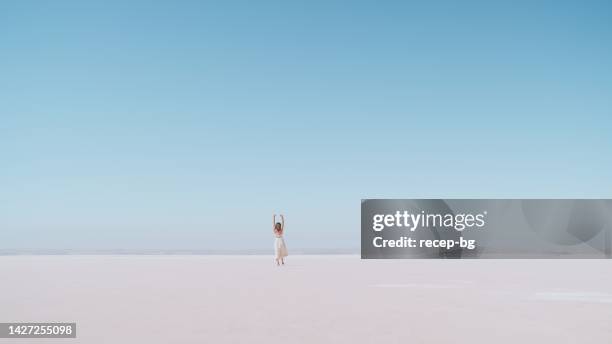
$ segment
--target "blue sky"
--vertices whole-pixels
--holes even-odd
[[[2,1],[0,11],[0,248],[149,248],[258,249],[272,247],[270,216],[274,211],[286,213],[288,248],[357,248],[359,243],[359,206],[361,198],[474,197],[611,197],[612,153],[612,5],[607,1],[441,2],[367,1],[210,1]]]

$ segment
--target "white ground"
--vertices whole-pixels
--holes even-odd
[[[78,339],[0,339],[0,343],[152,343],[529,343],[612,343],[612,260],[361,260],[356,256],[289,256],[285,267],[274,267],[271,257],[256,256],[0,256],[0,322],[77,322]]]

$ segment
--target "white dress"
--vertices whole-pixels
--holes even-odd
[[[275,251],[275,255],[276,259],[280,259],[289,255],[284,240],[282,236],[276,236],[275,239],[275,245],[274,243]]]

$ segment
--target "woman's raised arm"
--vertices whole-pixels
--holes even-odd
[[[275,231],[276,219],[275,221],[276,214],[273,214],[273,231]]]
[[[281,213],[280,218],[281,216],[281,230],[284,231],[285,226],[284,217]]]

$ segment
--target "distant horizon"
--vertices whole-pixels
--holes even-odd
[[[271,256],[270,250],[261,249],[243,250],[225,250],[203,249],[0,249],[0,256],[25,255],[266,255]],[[305,249],[293,248],[290,255],[344,254],[359,255],[360,253],[359,249],[323,249],[309,248]]]
[[[86,249],[82,250],[76,249],[0,249],[0,256],[94,256],[98,255],[105,256],[187,256],[191,255],[200,256],[274,256],[269,250],[262,249],[242,250],[218,250],[196,249],[99,249]],[[595,256],[591,253],[568,253],[552,251],[535,254],[526,251],[523,256],[520,252],[512,252],[500,250],[501,251],[488,251],[483,253],[483,257],[490,259],[500,259],[504,260],[521,259],[553,259],[557,258],[572,259],[609,259],[610,257],[603,253],[599,256]],[[301,249],[293,249],[289,256],[315,255],[348,255],[361,257],[360,249]],[[477,257],[466,256],[465,259],[471,260]],[[415,256],[413,259],[424,259]]]

